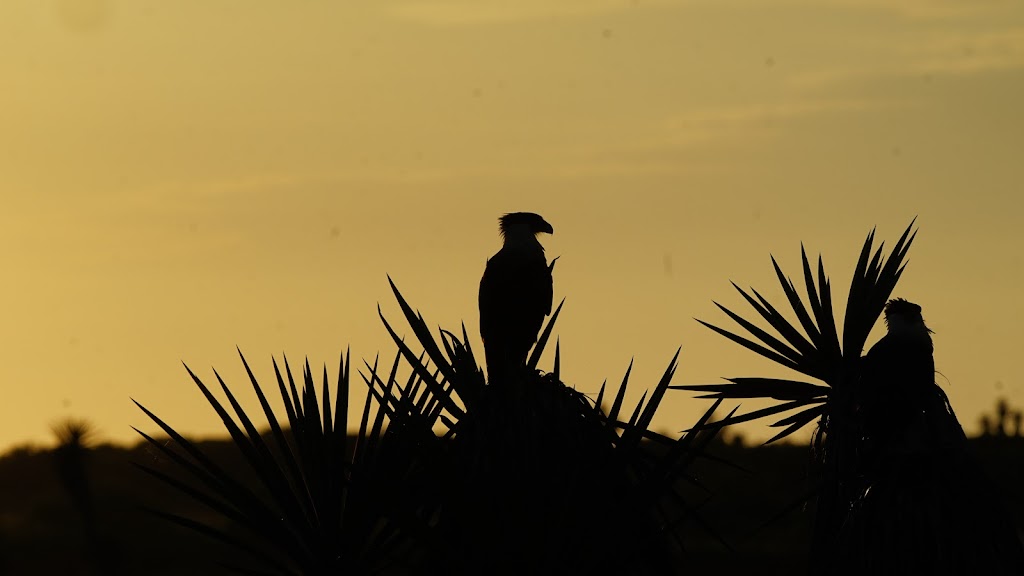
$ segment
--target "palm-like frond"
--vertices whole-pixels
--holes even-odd
[[[537,372],[537,365],[550,339],[564,302],[556,308],[539,335],[520,380],[512,386],[487,386],[463,326],[460,338],[442,329],[436,339],[419,313],[411,308],[393,283],[392,290],[424,353],[418,355],[381,316],[402,356],[425,381],[424,393],[445,413],[440,418],[452,443],[450,486],[439,515],[445,570],[451,573],[487,571],[488,562],[508,562],[512,549],[522,570],[544,565],[548,571],[603,571],[618,561],[634,560],[639,551],[659,544],[685,517],[706,524],[680,491],[680,481],[688,480],[688,467],[721,428],[713,426],[672,439],[648,429],[675,373],[680,351],[676,352],[658,383],[633,407],[628,418],[622,416],[632,362],[617,390],[610,412],[603,411],[604,384],[594,401],[560,382],[561,356],[556,342],[551,373]],[[697,424],[703,427],[721,402],[717,402]],[[652,515],[662,520],[655,528],[642,529]],[[558,496],[568,488],[573,496]],[[574,535],[568,540],[553,533]]]
[[[152,412],[136,401],[136,405],[173,440],[165,444],[136,429],[138,433],[179,470],[173,475],[150,465],[136,464],[140,469],[175,489],[185,493],[214,512],[248,530],[245,537],[212,524],[161,511],[153,512],[178,524],[199,531],[248,554],[271,572],[255,572],[243,566],[233,567],[241,573],[322,574],[369,567],[384,558],[401,556],[419,536],[413,529],[428,512],[394,506],[394,496],[387,491],[392,470],[384,474],[380,450],[385,416],[398,413],[390,403],[381,405],[371,425],[369,415],[374,396],[368,393],[354,447],[348,441],[349,358],[342,357],[332,405],[329,381],[325,366],[319,399],[315,379],[307,361],[303,368],[302,387],[298,388],[286,358],[283,375],[275,359],[274,370],[287,417],[287,430],[282,426],[244,357],[243,363],[271,430],[262,435],[223,380],[214,372],[231,410],[215,397],[206,384],[187,367],[188,373],[219,417],[253,473],[251,477],[236,478]],[[369,379],[380,381],[374,366]]]
[[[423,568],[436,573],[487,573],[488,563],[516,561],[522,568],[578,573],[634,566],[640,558],[669,558],[654,552],[685,518],[707,525],[679,489],[681,481],[696,482],[686,471],[722,427],[707,423],[721,401],[715,403],[688,434],[672,439],[648,429],[678,367],[678,350],[658,382],[625,417],[625,397],[632,363],[618,388],[609,414],[603,410],[604,385],[595,402],[560,381],[561,352],[556,339],[553,372],[545,374],[535,369],[550,339],[562,305],[550,316],[515,386],[488,386],[463,326],[459,335],[440,329],[436,336],[391,283],[392,290],[421,350],[415,352],[381,314],[381,320],[398,347],[391,365],[365,361],[358,373],[368,387],[355,440],[347,436],[351,362],[347,354],[341,360],[336,384],[332,387],[325,367],[319,388],[307,361],[298,383],[287,360],[272,363],[287,420],[281,423],[244,357],[242,361],[270,429],[262,433],[217,372],[222,401],[186,365],[189,375],[219,417],[252,474],[237,477],[144,406],[138,406],[171,440],[165,443],[139,431],[170,466],[138,465],[147,475],[188,496],[242,531],[224,528],[224,521],[210,522],[155,509],[153,513],[240,550],[258,565],[232,567],[245,574],[318,574]]]
[[[672,386],[672,388],[704,392],[704,398],[729,399],[752,398],[775,399],[783,402],[769,408],[735,416],[717,423],[726,425],[796,410],[800,411],[777,421],[772,426],[786,427],[769,442],[783,438],[816,420],[826,413],[825,404],[836,394],[843,394],[855,375],[856,365],[871,331],[905,268],[907,254],[916,234],[912,220],[887,258],[881,245],[872,253],[876,230],[869,233],[863,245],[853,276],[848,296],[841,341],[836,329],[830,282],[820,255],[814,273],[803,245],[801,249],[803,274],[808,304],[803,302],[793,281],[783,273],[773,256],[772,263],[789,305],[798,320],[798,325],[794,325],[756,290],[745,291],[736,284],[732,285],[778,336],[772,334],[716,302],[717,306],[749,334],[744,336],[700,320],[701,324],[754,352],[779,364],[821,382],[825,386],[796,380],[757,378],[727,378],[728,384]]]

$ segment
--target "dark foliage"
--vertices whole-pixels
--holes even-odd
[[[734,287],[755,310],[780,336],[781,340],[721,305],[715,304],[759,342],[702,321],[698,322],[750,350],[783,366],[820,381],[824,385],[792,380],[761,378],[728,378],[728,384],[672,386],[674,388],[704,392],[704,398],[732,399],[757,398],[778,400],[775,406],[725,419],[721,424],[731,424],[792,412],[771,425],[783,429],[768,443],[784,438],[816,420],[819,426],[816,444],[825,459],[826,437],[833,427],[838,435],[843,424],[840,414],[831,407],[845,406],[851,385],[857,381],[860,358],[870,331],[876,323],[905,267],[905,258],[914,239],[911,222],[887,259],[879,246],[872,257],[874,230],[867,236],[855,269],[847,301],[842,342],[835,326],[830,283],[820,256],[817,265],[817,283],[803,246],[801,250],[804,280],[810,311],[800,297],[795,285],[782,271],[772,256],[772,263],[793,312],[799,321],[800,329],[795,326],[757,291],[750,288],[753,297],[734,283]]]
[[[244,358],[250,380],[271,430],[262,436],[226,384],[217,376],[227,408],[190,369],[189,375],[219,416],[251,472],[245,477],[229,471],[145,407],[139,406],[171,439],[168,443],[139,432],[176,471],[140,463],[140,469],[209,509],[215,519],[194,518],[156,508],[153,513],[244,552],[254,562],[230,564],[236,572],[251,574],[418,573],[450,574],[507,573],[670,572],[678,525],[689,518],[707,525],[679,487],[689,466],[720,428],[705,426],[718,403],[695,425],[698,430],[673,440],[648,429],[677,365],[674,358],[648,398],[646,394],[627,419],[620,419],[630,371],[622,380],[609,413],[603,411],[604,387],[594,402],[560,382],[558,346],[552,374],[539,373],[536,368],[562,307],[554,311],[521,374],[498,384],[486,383],[463,327],[461,338],[442,330],[438,340],[392,284],[394,294],[423,351],[416,354],[381,315],[399,351],[389,369],[365,362],[360,375],[368,387],[355,444],[346,439],[350,365],[344,357],[333,392],[325,368],[319,395],[308,362],[298,387],[287,362],[273,367],[288,420],[282,426]]]
[[[866,340],[904,270],[904,260],[914,237],[910,223],[887,259],[879,246],[872,257],[873,231],[868,235],[855,268],[840,339],[835,326],[830,284],[819,256],[816,282],[806,255],[802,249],[803,272],[810,309],[805,306],[794,286],[772,259],[778,277],[803,333],[755,290],[738,292],[778,334],[778,338],[724,307],[718,306],[756,340],[744,337],[702,321],[705,326],[764,357],[823,383],[763,378],[730,378],[727,384],[681,386],[677,388],[705,392],[707,398],[761,398],[779,401],[774,406],[718,421],[719,426],[790,412],[771,426],[783,428],[769,443],[784,437],[817,420],[812,446],[817,462],[811,480],[817,510],[811,549],[811,571],[826,574],[899,574],[917,572],[933,574],[1018,573],[1024,570],[1024,548],[997,492],[972,453],[945,394],[932,382],[931,343],[927,341],[923,377],[912,382],[907,374],[914,352],[899,340],[882,340],[891,346],[877,373],[861,356]]]
[[[820,255],[817,264],[817,275],[813,273],[805,250],[801,247],[804,280],[809,307],[805,305],[792,281],[786,277],[773,257],[772,262],[789,304],[799,322],[802,332],[758,292],[751,288],[752,296],[734,284],[735,288],[782,339],[776,337],[721,305],[723,311],[755,338],[758,342],[702,321],[703,325],[758,354],[821,382],[817,384],[794,380],[759,378],[729,378],[727,384],[677,386],[676,388],[705,392],[705,398],[760,398],[780,401],[773,406],[723,420],[718,424],[732,424],[790,412],[771,425],[783,429],[767,442],[775,442],[814,422],[818,423],[812,444],[820,467],[816,475],[819,520],[815,538],[831,539],[836,533],[844,515],[856,496],[847,480],[857,473],[854,469],[858,438],[856,427],[849,420],[852,390],[859,377],[860,360],[868,335],[878,319],[905,267],[905,258],[914,238],[912,222],[897,242],[890,256],[886,259],[880,246],[872,253],[875,230],[866,237],[855,269],[849,292],[841,340],[834,319],[831,286]]]

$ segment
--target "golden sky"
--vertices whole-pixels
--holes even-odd
[[[336,367],[338,353],[350,344],[357,359],[394,354],[375,307],[403,326],[386,281],[388,273],[433,325],[477,331],[476,291],[485,260],[499,248],[495,218],[507,211],[537,211],[553,224],[556,234],[542,239],[557,265],[555,296],[568,298],[560,323],[564,379],[586,393],[620,377],[633,356],[635,398],[655,383],[678,345],[683,347],[677,383],[716,383],[719,377],[785,374],[693,321],[697,317],[730,326],[711,300],[748,312],[729,279],[780,300],[768,254],[796,276],[800,242],[826,258],[835,291],[844,296],[860,244],[873,225],[890,246],[916,214],[921,229],[897,295],[919,302],[935,335],[939,377],[968,431],[1001,394],[1024,405],[1024,371],[1020,364],[1024,230],[1024,4],[1011,0],[939,1],[917,0],[472,0],[337,2],[94,0],[0,2],[0,244],[3,256],[0,335],[0,446],[49,441],[51,423],[66,416],[89,418],[107,441],[132,440],[131,425],[154,429],[128,399],[134,397],[189,434],[218,434],[221,426],[180,364],[212,379],[211,365],[247,397],[236,344],[268,385],[272,353]],[[655,425],[673,431],[688,427],[708,403],[671,391]],[[746,432],[766,438],[760,423]]]

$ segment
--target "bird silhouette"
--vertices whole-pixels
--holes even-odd
[[[529,352],[536,340],[545,317],[551,313],[553,293],[552,273],[555,262],[547,263],[543,247],[537,238],[540,233],[554,234],[552,226],[537,214],[525,212],[507,213],[499,219],[499,227],[503,242],[502,248],[488,260],[480,284],[479,296],[480,332],[484,345],[489,383],[504,377],[525,365]]]
[[[891,574],[967,575],[972,574],[1024,574],[1024,551],[1000,494],[971,451],[947,396],[935,382],[932,332],[924,323],[920,305],[896,298],[885,305],[886,334],[864,355],[852,413],[858,428],[854,471],[840,479],[855,492],[823,572],[830,575]]]
[[[863,359],[862,375],[859,389],[861,418],[867,440],[876,445],[894,446],[906,442],[949,444],[966,438],[943,390],[935,384],[935,365],[933,355],[932,331],[924,323],[921,306],[900,298],[888,301],[884,310],[887,333],[869,351]],[[927,440],[919,436],[925,432],[929,435]],[[927,414],[929,418],[922,420],[922,414]]]

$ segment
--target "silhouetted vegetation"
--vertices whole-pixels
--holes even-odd
[[[76,517],[70,524],[78,524],[80,528],[79,546],[82,553],[83,567],[95,574],[120,574],[120,552],[99,522],[96,498],[93,490],[91,445],[95,435],[93,427],[86,420],[67,419],[53,426],[53,431],[59,443],[52,453],[57,477],[75,512]]]
[[[1003,437],[1007,436],[1016,437],[1024,436],[1024,429],[1022,429],[1022,417],[1024,417],[1024,411],[1011,408],[1007,399],[1003,397],[997,401],[994,413],[981,415],[979,419],[982,436],[988,436]]]
[[[149,408],[138,406],[162,431],[159,436],[139,430],[144,442],[130,449],[95,444],[88,423],[71,419],[53,428],[60,443],[54,450],[16,449],[0,459],[0,569],[9,574],[216,574],[228,570],[244,574],[671,574],[710,570],[720,573],[900,573],[926,566],[929,573],[1011,572],[1024,519],[1021,413],[1003,400],[983,422],[984,436],[968,443],[942,391],[931,396],[943,405],[915,405],[894,386],[908,378],[901,372],[869,395],[862,379],[882,380],[876,358],[860,356],[868,336],[902,272],[913,235],[909,226],[888,259],[872,249],[873,231],[864,244],[849,295],[842,339],[836,331],[829,282],[819,257],[816,281],[805,253],[802,258],[809,310],[776,263],[775,269],[803,333],[757,292],[736,289],[781,336],[780,340],[722,306],[755,340],[704,324],[746,348],[825,384],[766,378],[730,378],[726,384],[671,385],[679,353],[633,409],[624,405],[632,364],[619,384],[590,399],[561,381],[561,355],[556,340],[551,372],[537,370],[562,308],[556,307],[525,362],[517,354],[496,379],[486,380],[465,332],[433,331],[392,284],[392,289],[420,350],[414,350],[380,314],[398,350],[390,363],[364,361],[355,374],[367,386],[358,423],[348,421],[352,384],[351,358],[341,357],[336,376],[315,377],[307,360],[298,379],[287,359],[272,365],[284,415],[279,418],[249,363],[241,357],[262,414],[250,415],[217,373],[218,394],[186,366],[189,376],[224,425],[230,439],[204,442],[185,438]],[[651,421],[670,388],[702,391],[716,402],[678,439],[650,431]],[[773,424],[783,430],[761,447],[746,447],[739,436],[722,437],[725,425],[791,412]],[[780,402],[767,409],[711,420],[724,398],[769,398]],[[810,447],[785,444],[784,438],[816,420],[818,427]],[[925,387],[934,387],[930,337],[921,357]],[[918,306],[902,301],[896,307],[913,315],[925,331]]]
[[[703,459],[694,462],[687,471],[707,492],[679,479],[677,487],[698,501],[703,520],[734,548],[729,551],[693,519],[674,527],[686,547],[686,558],[675,557],[679,573],[694,573],[706,569],[722,574],[756,573],[765,575],[803,573],[814,511],[813,505],[797,507],[777,518],[792,502],[807,494],[810,448],[781,442],[766,446],[747,446],[728,439],[712,441],[706,448],[708,455],[730,461],[734,467]],[[216,518],[202,504],[180,492],[148,482],[132,466],[139,461],[169,474],[176,472],[174,463],[146,442],[130,447],[95,445],[88,450],[98,529],[118,551],[126,573],[145,575],[223,575],[222,564],[243,564],[249,561],[246,554],[145,512],[146,507],[173,511],[185,517],[212,520]],[[54,450],[18,448],[0,457],[0,573],[16,576],[89,573],[77,513],[54,472]],[[985,437],[970,440],[979,460],[1006,498],[1006,503],[1018,526],[1024,526],[1024,450],[1024,439]],[[231,475],[245,480],[250,488],[257,489],[248,465],[230,440],[196,440],[192,442]],[[243,527],[224,521],[220,524],[232,533],[243,534]],[[642,448],[651,450],[657,445],[643,441]],[[347,446],[355,445],[355,435],[348,437]],[[273,442],[268,430],[264,430],[265,440]]]
[[[721,428],[704,426],[718,404],[711,407],[690,433],[673,439],[648,430],[675,371],[675,357],[651,392],[624,419],[628,369],[606,413],[604,386],[594,402],[560,382],[560,351],[555,347],[553,372],[545,374],[535,369],[562,308],[556,309],[524,366],[504,371],[499,381],[487,383],[466,338],[441,330],[438,340],[392,284],[396,298],[423,351],[415,353],[381,316],[399,351],[388,368],[366,362],[359,373],[367,387],[358,434],[350,447],[346,435],[351,363],[346,358],[340,363],[336,385],[331,387],[325,367],[319,394],[308,362],[298,385],[287,362],[273,368],[288,420],[280,424],[249,365],[243,362],[270,429],[266,440],[225,382],[216,377],[227,403],[218,400],[202,380],[190,371],[193,381],[217,413],[250,470],[244,477],[231,472],[143,406],[139,407],[171,438],[169,443],[139,432],[176,472],[141,462],[141,470],[197,501],[215,515],[188,516],[157,506],[155,514],[242,551],[249,561],[228,566],[246,574],[425,573],[435,574],[592,573],[673,573],[674,558],[684,551],[676,526],[692,520],[712,530],[691,501],[687,470]]]
[[[1006,513],[1000,496],[966,443],[966,437],[944,392],[936,385],[932,340],[919,306],[902,299],[889,299],[905,267],[904,261],[915,235],[910,224],[886,259],[880,246],[872,257],[873,231],[868,235],[859,257],[848,296],[841,340],[834,319],[831,287],[820,256],[815,275],[802,248],[804,278],[810,311],[791,282],[772,259],[779,280],[802,332],[756,291],[736,290],[780,336],[776,337],[719,304],[720,308],[754,338],[746,338],[702,321],[705,326],[764,357],[825,384],[771,378],[729,378],[729,383],[679,387],[705,392],[707,398],[761,398],[779,401],[775,406],[718,421],[716,425],[736,423],[797,410],[771,425],[784,429],[768,442],[782,438],[817,420],[812,446],[816,462],[812,477],[817,515],[813,531],[809,571],[814,574],[971,574],[980,572],[1014,574],[1024,572],[1024,549],[1018,530]],[[884,308],[888,333],[863,357],[866,339]],[[1008,409],[1001,407],[997,431],[1001,436]]]

